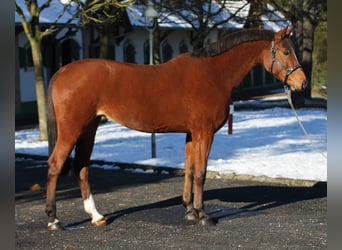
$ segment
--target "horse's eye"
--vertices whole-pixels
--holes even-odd
[[[290,54],[289,50],[284,50],[283,52],[284,56],[285,54],[286,56]]]

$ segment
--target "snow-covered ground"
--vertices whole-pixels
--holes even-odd
[[[259,176],[265,176],[275,178],[286,178],[302,180],[327,181],[327,160],[323,155],[327,155],[327,114],[325,110],[319,109],[301,109],[297,111],[304,126],[310,135],[313,143],[305,136],[291,110],[286,108],[273,108],[255,111],[247,110],[234,112],[233,135],[228,135],[226,125],[216,133],[208,163],[208,170],[218,172],[222,174],[229,174]],[[133,131],[109,121],[98,128],[92,159],[119,162],[147,164],[158,166],[165,166],[177,168],[183,168],[185,134],[175,134],[169,133],[156,135],[157,140],[157,158],[152,159],[150,149],[150,134]],[[36,129],[15,131],[15,152],[47,156],[47,142],[38,140],[40,132]]]

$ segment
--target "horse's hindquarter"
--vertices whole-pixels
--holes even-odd
[[[66,65],[56,72],[50,82],[51,96],[54,106],[57,121],[66,123],[75,120],[84,119],[84,123],[88,120],[93,119],[96,114],[96,109],[99,97],[100,87],[98,84],[103,78],[103,73],[100,68],[96,63],[88,63],[97,61],[93,60],[80,60]],[[97,74],[98,68],[100,72]]]

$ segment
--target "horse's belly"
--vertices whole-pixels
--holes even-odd
[[[106,115],[110,119],[128,128],[144,132],[154,133],[173,132],[188,132],[188,129],[183,117],[177,117],[177,118],[169,113],[159,114],[157,115],[153,112],[139,112],[133,111],[129,112],[129,111],[121,113],[122,112],[114,112],[113,110],[108,112],[100,112],[100,114]]]

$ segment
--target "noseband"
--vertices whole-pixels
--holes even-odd
[[[290,68],[288,68],[283,64],[276,58],[276,51],[273,39],[272,41],[271,53],[272,57],[271,72],[272,73],[273,73],[273,69],[274,63],[276,63],[280,66],[286,71],[286,75],[284,80],[284,84],[287,84],[287,80],[290,75],[295,71],[300,68],[302,68],[302,67],[299,63],[295,66]]]

